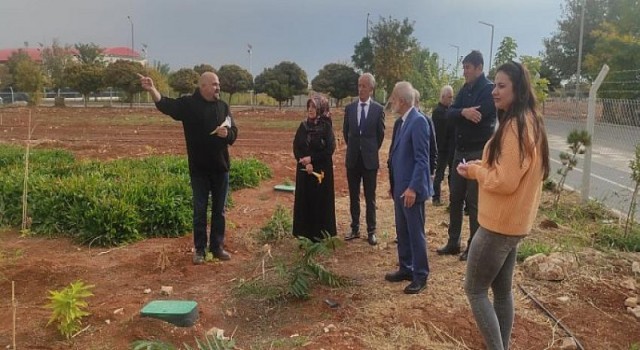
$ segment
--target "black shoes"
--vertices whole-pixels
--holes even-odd
[[[389,282],[393,282],[412,281],[413,279],[412,274],[399,271],[395,271],[397,272],[387,273],[385,276],[385,280]]]
[[[202,251],[198,252],[197,250],[194,254],[192,261],[194,265],[199,265],[204,264],[205,260],[205,253]]]
[[[377,245],[377,239],[375,233],[369,233],[368,236],[368,243],[373,246]]]
[[[344,241],[349,241],[360,238],[360,233],[358,232],[353,232],[352,230],[352,232],[346,235],[344,239],[346,240]],[[367,240],[369,244],[373,246],[377,245],[377,238],[375,234],[376,233],[369,233],[368,236]]]
[[[437,249],[437,253],[440,255],[455,255],[460,253],[460,247],[455,247],[448,245],[444,246],[444,247]]]
[[[468,257],[468,250],[466,250],[460,255],[459,260],[462,261],[467,261]]]
[[[443,205],[440,199],[433,199],[432,202],[433,206],[437,206],[435,207],[441,206]]]
[[[427,283],[426,279],[424,280],[416,281],[412,281],[408,286],[404,288],[404,293],[407,294],[417,294],[423,291],[426,287]]]
[[[345,237],[345,241],[348,241],[359,238],[360,237],[360,233],[358,232],[353,232],[352,230],[352,232],[346,235]]]
[[[221,249],[213,250],[212,249],[212,253],[214,257],[218,259],[223,261],[227,261],[231,259],[231,255],[226,251],[224,249],[220,248]]]

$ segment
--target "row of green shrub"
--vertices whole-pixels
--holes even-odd
[[[30,233],[46,235],[69,235],[85,244],[109,246],[135,241],[145,237],[169,237],[182,235],[191,231],[192,215],[191,191],[186,156],[155,156],[142,159],[123,159],[105,162],[95,161],[77,161],[70,152],[59,150],[32,150],[29,159],[28,192],[28,214],[31,224]],[[25,150],[19,147],[0,145],[0,225],[18,227],[22,221],[22,200],[25,169]],[[259,185],[260,180],[271,177],[271,170],[257,159],[232,160],[230,175],[231,190]]]

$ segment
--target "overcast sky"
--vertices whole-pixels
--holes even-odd
[[[491,27],[477,23],[482,20],[495,26],[493,50],[494,56],[502,37],[511,36],[517,41],[519,55],[538,55],[543,49],[542,39],[551,35],[557,28],[556,22],[561,16],[561,0],[398,0],[171,0],[0,0],[0,48],[13,48],[24,47],[26,41],[30,47],[37,47],[38,43],[49,46],[54,38],[63,44],[94,43],[104,47],[131,46],[131,23],[127,17],[132,19],[135,49],[140,52],[143,44],[147,45],[148,60],[169,64],[172,70],[207,62],[217,68],[224,64],[237,64],[251,70],[254,75],[284,60],[295,62],[303,68],[311,80],[326,63],[349,63],[355,45],[365,36],[367,13],[371,22],[376,23],[381,17],[406,18],[414,22],[414,35],[423,47],[435,52],[449,64],[455,64],[456,49],[450,45],[460,46],[460,55],[464,55],[473,49],[481,50],[487,62],[491,40]],[[247,48],[248,43],[253,46],[251,61]]]

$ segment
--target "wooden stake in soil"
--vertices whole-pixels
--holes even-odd
[[[12,340],[13,350],[16,350],[16,312],[15,291],[15,283],[16,282],[12,281],[12,307],[13,321]]]
[[[28,136],[25,154],[25,167],[23,187],[23,191],[22,204],[23,208],[22,215],[22,220],[21,233],[26,234],[30,228],[30,220],[28,216],[28,200],[27,202],[28,194],[28,188],[29,166],[29,158],[31,139],[32,132],[31,125],[31,110],[29,110],[28,127]]]

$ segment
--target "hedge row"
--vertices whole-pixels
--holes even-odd
[[[77,161],[69,152],[61,150],[32,150],[29,157],[28,214],[31,219],[30,233],[53,236],[68,235],[85,244],[108,246],[123,244],[147,237],[167,237],[180,236],[191,231],[192,218],[191,193],[186,156],[155,156],[142,159],[123,159],[106,162],[92,161]],[[0,145],[0,226],[20,227],[22,219],[22,202],[24,175],[24,148]],[[232,162],[230,177],[231,189],[257,186],[261,180],[271,177],[271,170],[263,163],[251,158]]]

